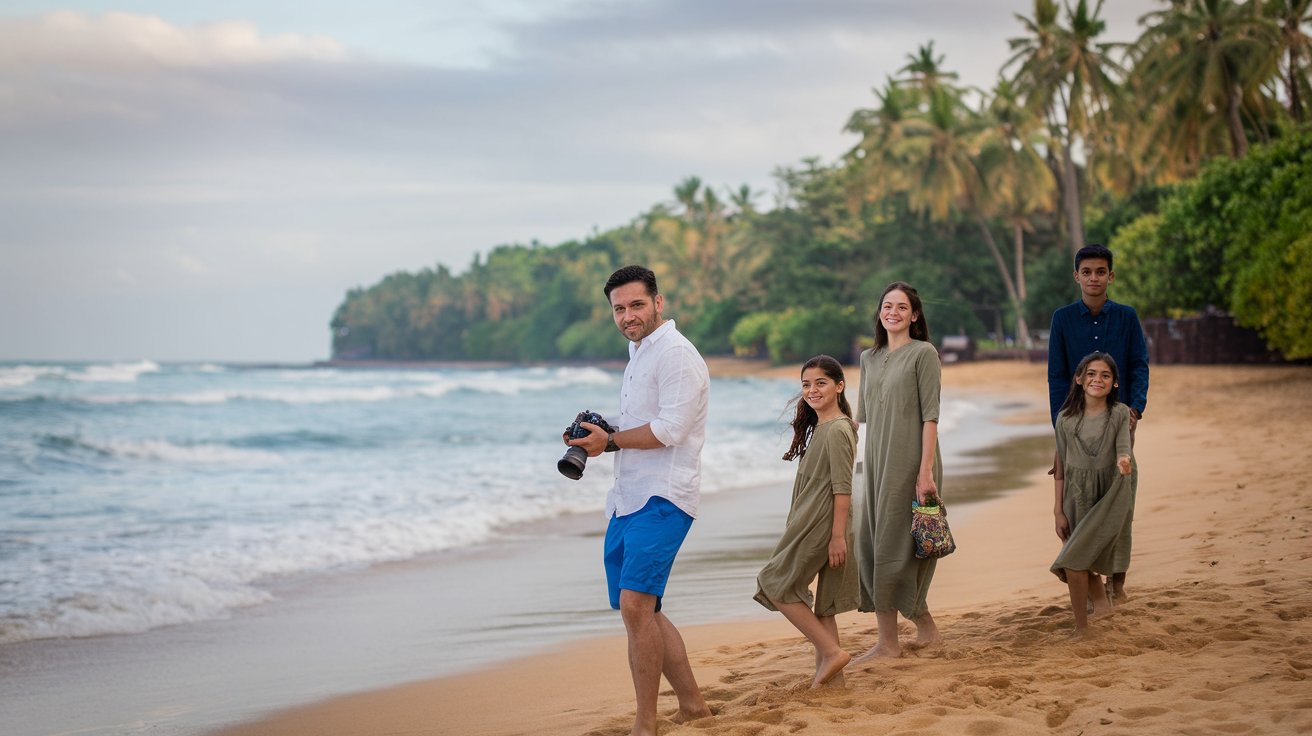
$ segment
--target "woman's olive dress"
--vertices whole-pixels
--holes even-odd
[[[878,612],[897,611],[910,620],[927,613],[927,594],[936,566],[936,559],[916,559],[910,532],[912,508],[922,452],[923,424],[939,418],[941,375],[940,359],[934,346],[926,341],[915,340],[892,351],[885,347],[865,351],[861,357],[860,393],[856,419],[866,425],[862,475],[864,494],[857,535],[857,560],[859,567],[859,610]],[[942,492],[942,462],[937,444],[934,451],[933,479]]]

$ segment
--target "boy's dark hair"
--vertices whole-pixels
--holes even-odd
[[[1074,270],[1078,271],[1082,261],[1088,259],[1103,259],[1107,261],[1109,271],[1113,270],[1113,255],[1112,251],[1102,244],[1090,244],[1076,251],[1074,262]]]
[[[615,289],[626,284],[634,282],[641,282],[646,286],[647,294],[653,298],[659,293],[655,273],[644,266],[636,265],[629,265],[619,269],[610,276],[605,285],[603,290],[608,302],[611,292]]]

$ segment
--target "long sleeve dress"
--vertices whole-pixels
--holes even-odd
[[[815,427],[807,450],[799,460],[790,509],[784,532],[770,559],[758,575],[758,590],[754,598],[769,610],[777,610],[775,603],[805,602],[819,616],[830,616],[855,609],[857,593],[856,564],[853,558],[853,533],[849,509],[847,531],[848,561],[837,569],[828,566],[828,549],[834,521],[834,496],[851,494],[856,435],[847,417],[841,416]],[[814,599],[808,587],[818,576]]]
[[[1072,531],[1049,570],[1065,582],[1067,569],[1089,571],[1105,575],[1128,571],[1131,548],[1131,526],[1137,482],[1137,465],[1132,461],[1132,473],[1127,476],[1120,475],[1115,459],[1122,455],[1133,456],[1129,427],[1129,411],[1126,405],[1118,403],[1098,415],[1059,416],[1055,427],[1057,450],[1064,474],[1063,509]]]
[[[941,367],[936,349],[926,341],[915,340],[892,351],[885,347],[865,351],[861,358],[861,385],[856,419],[867,425],[863,469],[864,500],[857,537],[857,559],[859,566],[859,610],[881,612],[896,610],[910,620],[927,612],[927,594],[938,560],[916,558],[910,532],[912,508],[922,452],[923,424],[939,419]],[[937,487],[942,491],[942,460],[936,444],[932,474]]]

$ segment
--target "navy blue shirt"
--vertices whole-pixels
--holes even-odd
[[[1145,409],[1149,382],[1149,369],[1147,345],[1137,313],[1133,307],[1107,300],[1096,317],[1082,300],[1060,308],[1053,313],[1049,338],[1048,375],[1051,415],[1054,426],[1057,414],[1069,391],[1075,370],[1081,360],[1091,352],[1100,351],[1109,354],[1116,363],[1119,387],[1117,393],[1118,400],[1142,415]]]

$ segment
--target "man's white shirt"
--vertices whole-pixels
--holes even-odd
[[[697,514],[700,498],[700,459],[704,442],[709,390],[709,375],[705,362],[690,341],[677,331],[673,320],[667,320],[638,344],[630,342],[628,361],[621,386],[619,430],[627,430],[650,423],[653,435],[666,446],[653,449],[626,448],[616,453],[614,468],[615,481],[606,498],[606,516],[624,516],[640,510],[653,495],[665,498],[694,518]]]

